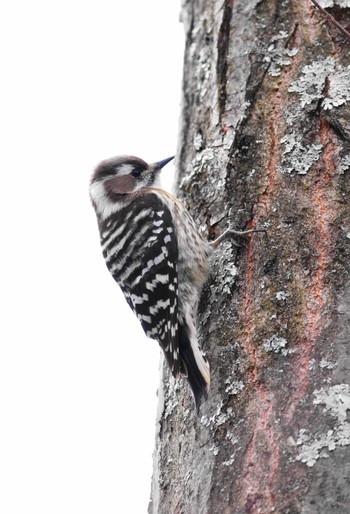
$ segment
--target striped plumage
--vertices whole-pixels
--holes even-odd
[[[177,377],[181,374],[187,376],[198,408],[203,397],[207,396],[210,383],[209,365],[198,344],[196,328],[196,315],[200,291],[208,275],[208,257],[211,250],[209,244],[202,238],[188,212],[174,196],[157,187],[157,181],[160,170],[172,158],[150,165],[136,157],[122,156],[103,161],[94,171],[90,186],[90,195],[97,217],[103,254],[109,271],[121,288],[129,305],[137,316],[147,336],[159,342],[173,375]]]

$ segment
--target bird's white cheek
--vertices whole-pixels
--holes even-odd
[[[100,182],[93,182],[90,186],[90,197],[93,203],[97,206],[98,206],[102,203],[104,203],[106,194],[105,191],[104,183]]]
[[[90,187],[90,196],[92,201],[96,207],[96,209],[103,219],[105,219],[114,213],[118,211],[121,207],[120,203],[115,203],[110,200],[107,195],[104,182],[93,182]]]

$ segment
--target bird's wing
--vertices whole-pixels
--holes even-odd
[[[120,285],[128,302],[138,318],[147,336],[158,341],[165,354],[167,360],[174,377],[185,372],[179,355],[178,340],[178,295],[177,268],[178,252],[177,241],[171,214],[168,207],[156,193],[144,193],[138,200],[138,207],[143,203],[150,211],[149,216],[143,220],[144,226],[135,236],[135,246],[132,256],[133,262],[129,265],[135,268]]]

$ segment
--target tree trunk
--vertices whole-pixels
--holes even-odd
[[[165,367],[160,390],[151,502],[148,510],[150,514],[313,513],[348,513],[350,509],[350,423],[347,417],[350,402],[350,45],[307,0],[184,0],[182,16],[187,38],[184,68],[182,117],[178,154],[178,194],[208,237],[219,235],[230,222],[238,229],[266,227],[269,235],[257,233],[236,245],[228,240],[213,254],[211,278],[204,289],[198,317],[200,339],[211,364],[212,384],[209,397],[197,415],[185,380],[176,384]],[[337,0],[329,11],[345,26],[350,25],[350,0]]]

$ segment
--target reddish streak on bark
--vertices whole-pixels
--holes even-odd
[[[328,290],[325,281],[325,273],[331,258],[330,251],[332,244],[331,224],[335,208],[329,196],[329,184],[334,175],[334,159],[336,148],[329,125],[322,117],[320,123],[320,131],[321,141],[324,147],[322,159],[323,166],[318,171],[318,175],[314,185],[313,201],[315,212],[315,226],[316,238],[315,247],[316,261],[309,285],[306,289],[307,293],[304,304],[304,334],[298,345],[298,353],[293,363],[293,369],[300,372],[294,375],[295,387],[285,414],[287,421],[291,420],[299,401],[305,396],[309,380],[309,364],[314,351],[314,346],[321,332],[328,325],[328,319],[324,311],[328,301]]]
[[[251,334],[254,329],[250,314],[252,302],[251,287],[254,263],[254,259],[252,257],[252,236],[250,236],[247,241],[246,248],[246,262],[247,264],[245,274],[245,290],[243,298],[243,323],[246,328],[243,335],[243,345],[252,367],[251,372],[251,381],[255,383],[256,354],[255,348],[250,344]],[[253,226],[252,220],[247,223],[247,230],[250,230]]]
[[[252,308],[253,299],[252,288],[254,261],[254,257],[252,253],[252,239],[249,238],[246,249],[245,293],[243,299],[243,321],[246,328],[243,338],[244,348],[251,364],[250,381],[255,386],[257,393],[255,415],[256,419],[252,437],[246,451],[246,456],[243,468],[243,496],[242,500],[247,513],[257,512],[257,508],[263,508],[266,512],[274,508],[275,500],[273,493],[273,485],[279,465],[279,449],[273,426],[273,394],[267,391],[263,385],[257,382],[257,370],[259,366],[259,359],[255,346],[251,344],[251,336],[254,331]],[[261,210],[266,217],[271,207],[271,199],[276,183],[276,171],[278,156],[276,148],[277,142],[280,138],[277,132],[278,116],[280,109],[281,97],[279,93],[272,108],[269,125],[270,157],[267,168],[266,189],[261,195],[257,203],[254,214]],[[266,448],[266,452],[261,451],[261,442]],[[249,228],[253,227],[252,221]]]
[[[265,389],[260,383],[258,387],[259,395],[259,406],[254,433],[246,451],[246,460],[247,464],[245,474],[243,478],[244,486],[244,502],[245,512],[249,513],[260,512],[267,512],[273,509],[275,502],[273,491],[274,480],[279,467],[279,449],[277,440],[272,426],[273,408],[272,397],[268,398]],[[266,450],[262,451],[263,446]]]

